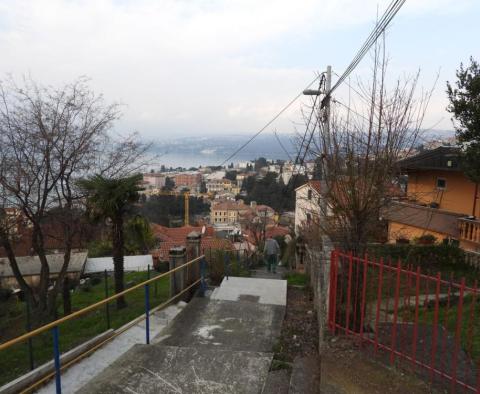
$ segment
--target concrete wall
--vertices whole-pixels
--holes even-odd
[[[328,327],[328,306],[330,282],[330,259],[333,248],[333,244],[327,236],[323,236],[321,242],[317,245],[306,247],[305,270],[310,279],[310,285],[313,291],[314,297],[314,303],[317,316],[319,340],[319,352],[321,352],[324,342],[325,333]]]

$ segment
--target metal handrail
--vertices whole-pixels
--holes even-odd
[[[60,367],[60,371],[63,371],[94,352],[123,333],[141,320],[146,319],[145,314],[135,319],[121,328],[117,330],[109,337],[79,355],[73,359],[67,362]],[[202,279],[199,279],[180,292],[154,308],[149,312],[152,313],[163,308],[195,286],[201,283]],[[55,377],[56,373],[55,371],[46,375],[35,382],[26,389],[21,391],[21,394],[25,394],[30,393],[38,387],[54,377]]]
[[[27,340],[50,329],[54,328],[63,323],[80,316],[112,301],[133,291],[143,287],[188,266],[204,258],[204,254],[180,266],[138,284],[133,286],[130,288],[111,296],[70,314],[31,331],[4,343],[0,345],[0,351],[7,349],[16,344]]]

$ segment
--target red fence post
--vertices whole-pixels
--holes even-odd
[[[364,321],[366,310],[366,304],[365,306],[366,300],[366,291],[367,281],[368,259],[366,253],[364,258],[363,265],[363,271],[362,292],[361,310],[360,329],[360,336],[363,341],[364,325]]]
[[[441,281],[441,276],[440,271],[437,275],[436,283],[435,298],[435,306],[434,315],[433,330],[432,343],[431,360],[431,364],[430,377],[433,382],[435,363],[435,358],[437,347],[438,324],[439,312],[439,297]]]
[[[463,302],[465,287],[465,278],[462,278],[461,282],[457,313],[456,327],[455,334],[455,344],[453,357],[452,370],[452,374],[451,387],[452,391],[455,391],[457,380],[457,369],[458,355],[460,346],[461,334],[462,329],[461,322],[463,310]]]
[[[352,278],[353,260],[353,256],[351,251],[348,256],[349,260],[348,282],[347,289],[347,295],[346,316],[346,324],[345,326],[346,330],[345,332],[348,337],[349,332],[350,310],[351,292]]]
[[[329,315],[330,313],[330,327],[333,335],[335,334],[336,324],[336,315],[337,303],[336,305],[337,297],[337,290],[338,268],[337,264],[338,256],[338,250],[333,250],[331,254],[331,274],[330,293],[330,297],[331,301]]]
[[[378,329],[380,314],[380,308],[382,297],[383,275],[383,270],[384,266],[383,262],[383,258],[380,258],[379,274],[378,283],[377,305],[376,313],[375,328],[375,352],[379,351],[378,350]]]
[[[416,356],[417,347],[418,331],[419,309],[419,304],[420,282],[420,278],[421,280],[420,272],[420,268],[421,267],[417,266],[416,275],[415,299],[415,308],[414,329],[413,333],[412,354],[412,361],[415,366]]]
[[[474,285],[471,303],[470,305],[469,318],[467,332],[467,349],[470,355],[472,355],[473,341],[473,337],[475,312],[477,293],[477,289],[478,291],[477,284],[478,286],[477,280],[475,280]]]
[[[395,358],[395,350],[396,340],[397,328],[398,312],[399,296],[401,273],[401,269],[400,258],[397,263],[396,274],[396,284],[395,288],[394,307],[394,314],[392,330],[391,355],[390,353],[390,363],[393,363]]]

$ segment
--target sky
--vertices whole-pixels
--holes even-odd
[[[137,131],[148,140],[167,140],[182,136],[244,134],[248,136],[257,131],[330,63],[336,73],[341,74],[373,28],[377,14],[383,12],[391,1],[379,0],[156,0],[46,0],[40,1],[0,0],[0,79],[10,74],[18,80],[27,74],[43,85],[61,86],[81,76],[90,77],[90,86],[97,93],[102,93],[107,101],[122,103],[123,116],[116,126],[119,132]],[[480,0],[407,0],[389,28],[386,36],[389,61],[389,80],[411,75],[421,68],[420,86],[431,89],[439,75],[424,123],[426,128],[453,129],[450,117],[446,110],[445,80],[455,80],[455,70],[472,56],[480,60],[479,34]],[[301,119],[302,98],[266,131],[293,132]],[[351,77],[368,80],[371,62],[367,55]]]

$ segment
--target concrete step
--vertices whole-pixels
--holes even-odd
[[[273,355],[264,353],[223,350],[208,348],[177,347],[153,345],[135,345],[132,349],[121,357],[86,385],[79,390],[79,394],[87,394],[140,393],[144,394],[163,393],[254,394],[261,393],[266,380]]]
[[[288,394],[320,394],[320,361],[318,356],[306,356],[304,357],[298,357],[294,360]]]
[[[188,305],[161,334],[161,344],[171,346],[200,347],[211,347],[219,349],[229,349],[233,351],[254,351],[271,352],[276,341],[279,336],[286,307],[278,305],[269,305],[248,301],[225,301],[202,298],[193,298]]]
[[[261,394],[288,394],[290,378],[290,371],[285,369],[270,371],[266,380],[264,388]]]

